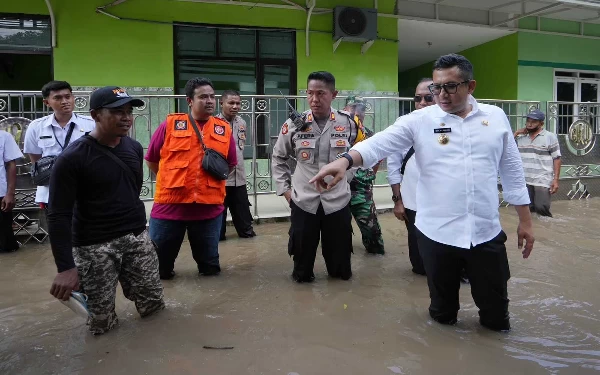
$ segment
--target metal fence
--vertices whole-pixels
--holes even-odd
[[[547,129],[557,134],[562,154],[561,185],[565,186],[561,198],[572,199],[584,199],[600,195],[600,150],[596,145],[600,132],[600,103],[592,102],[547,102]]]
[[[252,95],[254,96],[242,96],[242,103],[239,115],[246,121],[248,138],[244,152],[247,175],[247,189],[253,203],[254,213],[258,217],[258,196],[265,194],[274,194],[275,187],[271,177],[271,163],[270,158],[272,147],[282,125],[288,117],[289,113],[285,99],[280,96]],[[183,95],[141,95],[146,105],[134,109],[134,125],[131,131],[131,136],[140,142],[146,150],[152,134],[169,113],[187,111],[187,104]],[[25,130],[8,127],[7,118],[22,118],[21,123],[47,115],[48,111],[39,92],[0,91],[0,128],[11,131],[22,147],[22,136]],[[367,109],[364,125],[375,132],[381,131],[394,123],[397,118],[414,110],[414,102],[412,98],[387,97],[364,97]],[[540,107],[540,103],[535,101],[479,100],[480,102],[498,106],[505,111],[514,130],[524,126],[526,115],[532,110]],[[26,186],[30,164],[26,156],[23,161],[19,163],[18,210],[35,207],[35,191],[33,186]],[[154,194],[154,175],[145,168],[144,183],[141,195],[142,200],[151,200]],[[89,92],[75,92],[75,112],[85,114],[89,113]],[[288,99],[300,113],[308,108],[305,96],[290,96]],[[379,170],[375,184],[379,186],[387,185],[387,167],[384,162]],[[345,106],[345,98],[333,100],[333,107],[340,109]]]

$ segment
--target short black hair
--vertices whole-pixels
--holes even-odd
[[[234,90],[225,90],[221,95],[221,100],[223,100],[229,96],[236,96],[241,97],[240,93],[238,91]]]
[[[212,83],[210,79],[200,77],[196,77],[187,81],[186,85],[185,86],[185,94],[187,98],[193,99],[196,88],[204,86],[209,86],[214,89],[213,83]]]
[[[465,80],[473,80],[473,67],[471,63],[468,59],[461,55],[455,54],[448,54],[440,57],[436,60],[433,66],[433,70],[439,70],[457,67],[461,73],[462,79]]]
[[[433,81],[433,79],[429,77],[424,77],[423,79],[422,77],[418,83],[419,84],[426,82],[427,82]]]
[[[318,71],[310,73],[307,79],[307,83],[312,80],[318,80],[324,82],[329,87],[331,91],[335,91],[335,78],[330,72],[324,71]]]
[[[71,86],[68,82],[64,81],[50,81],[43,86],[41,90],[43,98],[47,99],[52,91],[58,91],[67,89],[71,92],[72,92],[72,88]]]

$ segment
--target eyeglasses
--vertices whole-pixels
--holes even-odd
[[[430,103],[434,101],[434,100],[433,96],[428,94],[429,95],[422,95],[424,96],[419,95],[415,95],[414,98],[414,102],[416,103],[420,103],[424,98],[425,102]]]
[[[436,96],[441,94],[442,89],[448,94],[454,94],[456,93],[459,86],[470,82],[470,80],[465,80],[465,81],[458,83],[448,83],[440,85],[438,84],[432,84],[428,86],[429,91],[434,95],[436,95]]]

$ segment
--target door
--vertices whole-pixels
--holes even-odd
[[[558,119],[556,132],[559,134],[566,134],[570,125],[573,121],[574,105],[566,103],[573,103],[578,101],[577,78],[572,78],[562,77],[556,79],[556,95],[555,100],[559,102],[566,102],[563,104],[558,104]]]

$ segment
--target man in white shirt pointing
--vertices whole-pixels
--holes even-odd
[[[534,241],[528,193],[525,183],[521,160],[507,117],[499,107],[477,103],[472,94],[476,86],[471,63],[463,56],[453,54],[440,57],[433,66],[433,84],[429,86],[437,104],[399,118],[393,126],[354,146],[350,152],[340,155],[339,159],[323,167],[310,182],[315,182],[320,189],[330,189],[344,178],[347,168],[361,165],[370,166],[396,152],[404,154],[413,145],[420,176],[417,186],[417,210],[416,222],[418,243],[427,276],[431,300],[429,311],[432,318],[443,324],[456,324],[459,306],[460,271],[465,267],[471,286],[472,296],[479,309],[480,323],[493,330],[501,331],[510,329],[508,309],[507,282],[510,276],[505,244],[507,238],[500,225],[498,207],[497,176],[501,177],[504,199],[515,207],[519,217],[518,244],[524,258],[530,257]],[[326,176],[335,176],[331,181],[325,182]]]

